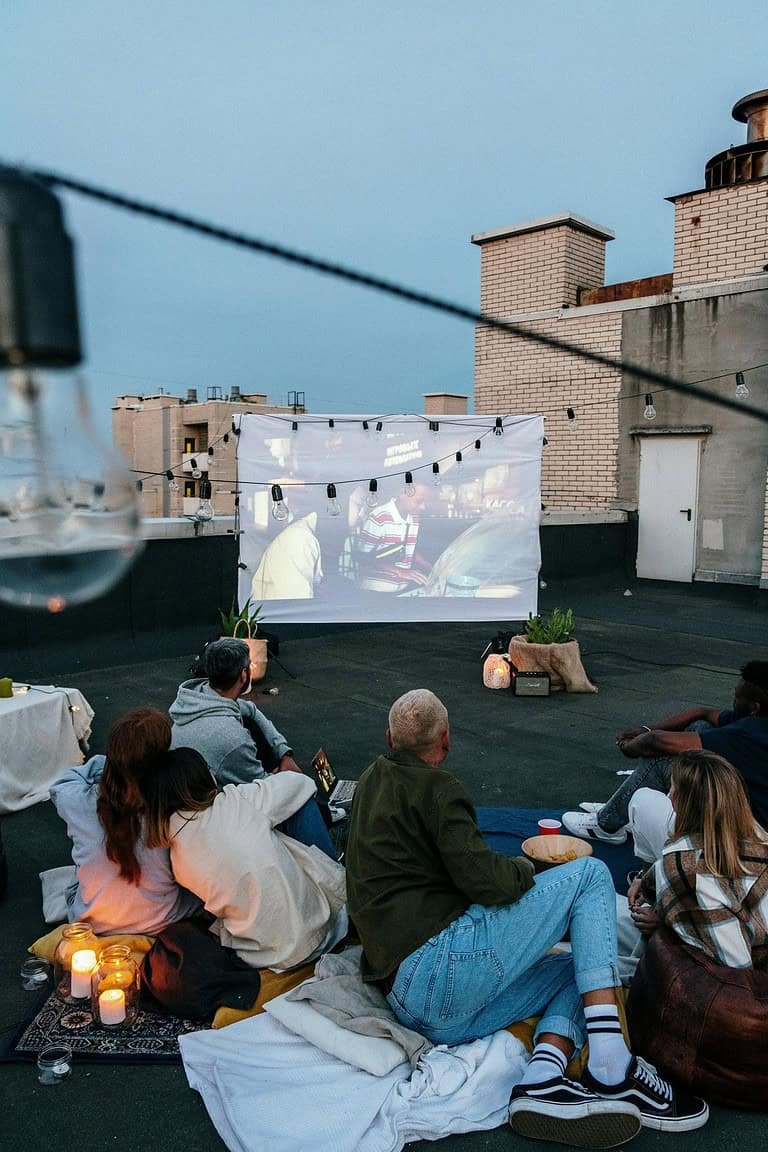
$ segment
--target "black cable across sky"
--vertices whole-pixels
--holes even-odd
[[[614,371],[619,370],[660,389],[676,391],[768,423],[768,411],[726,396],[719,396],[695,384],[688,384],[655,370],[623,360],[617,360],[527,327],[511,323],[442,298],[262,239],[125,195],[51,171],[21,168],[17,169],[51,187],[60,187],[128,211],[172,225],[309,270],[357,285],[456,318],[504,332],[513,337],[566,353]]]

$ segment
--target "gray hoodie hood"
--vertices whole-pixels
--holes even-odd
[[[207,678],[185,680],[178,689],[176,699],[168,711],[174,726],[182,727],[187,724],[196,722],[204,718],[230,718],[236,721],[238,725],[242,726],[240,707],[238,701],[221,696],[212,689]]]

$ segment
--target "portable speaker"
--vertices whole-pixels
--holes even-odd
[[[512,691],[516,696],[535,697],[549,697],[551,689],[551,684],[549,674],[530,671],[516,671],[513,666],[511,685]]]

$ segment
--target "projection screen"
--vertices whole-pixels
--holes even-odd
[[[503,416],[501,435],[494,416],[442,416],[435,431],[425,416],[245,415],[238,418],[238,484],[241,516],[239,598],[263,604],[263,622],[321,622],[484,620],[521,620],[536,612],[539,568],[540,481],[543,421],[539,416]],[[274,518],[273,484],[282,490],[284,519]],[[328,498],[327,485],[335,485],[335,503]]]

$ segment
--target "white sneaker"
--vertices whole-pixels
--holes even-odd
[[[598,824],[595,812],[575,811],[563,813],[562,822],[569,833],[575,836],[589,840],[599,840],[607,843],[620,844],[625,842],[627,838],[627,829],[623,828],[613,833],[606,832]]]
[[[583,811],[596,814],[604,806],[604,802],[581,802],[578,807]]]

